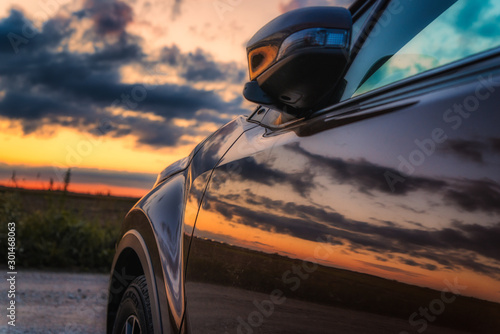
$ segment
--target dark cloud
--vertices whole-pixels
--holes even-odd
[[[465,247],[474,248],[479,253],[485,256],[499,260],[500,260],[500,255],[498,251],[495,247],[490,247],[493,245],[499,240],[500,234],[500,223],[490,227],[478,224],[465,224],[458,222],[453,223],[453,227],[465,234],[467,237],[467,239],[463,241],[465,242]]]
[[[143,61],[146,57],[140,44],[142,42],[140,38],[127,34],[121,34],[114,44],[108,44],[103,48],[98,48],[94,54],[89,55],[89,61],[101,64],[107,63],[112,65],[113,63],[124,64],[126,63]]]
[[[70,104],[63,102],[59,102],[41,95],[23,94],[20,92],[7,92],[3,99],[0,102],[1,115],[14,119],[37,120],[49,114],[54,115],[65,115],[78,110],[70,109],[70,108],[75,107]]]
[[[409,206],[402,204],[404,205],[399,205],[399,207],[417,214],[424,214],[427,213],[423,210],[418,210]]]
[[[113,0],[86,0],[84,4],[84,9],[76,14],[79,17],[88,17],[93,21],[95,32],[100,35],[120,35],[125,33],[126,26],[133,21],[133,12],[130,6],[124,2]]]
[[[128,33],[126,29],[133,17],[130,6],[118,1],[93,1],[85,1],[85,9],[69,18],[55,18],[48,21],[28,38],[23,37],[30,22],[21,11],[12,10],[9,16],[0,20],[0,91],[4,92],[0,100],[0,116],[21,121],[24,133],[31,133],[46,125],[61,125],[95,133],[95,128],[100,119],[107,119],[109,124],[106,134],[115,137],[136,135],[139,143],[154,146],[171,146],[181,143],[183,135],[207,135],[196,131],[196,127],[186,128],[176,126],[171,120],[175,118],[196,119],[200,124],[204,122],[227,123],[227,118],[209,110],[236,115],[247,112],[241,108],[242,98],[237,98],[231,101],[225,101],[214,91],[193,88],[189,85],[164,84],[150,85],[142,83],[154,81],[157,75],[155,66],[163,60],[152,58],[144,53],[141,38]],[[240,75],[237,68],[226,67],[212,60],[211,56],[200,50],[193,54],[183,55],[184,76],[191,82],[210,80],[234,80]],[[68,41],[75,36],[72,21],[90,19],[94,24],[90,31],[84,33],[85,38],[96,50],[91,53],[67,51]],[[121,70],[127,64],[144,70],[144,78],[129,84],[124,84]],[[17,54],[7,36],[10,32],[27,40],[19,45]],[[109,107],[120,107],[136,112],[126,117],[110,113]],[[163,117],[164,122],[158,122],[142,116],[144,112]]]
[[[198,49],[194,52],[182,53],[176,45],[169,47],[165,47],[162,49],[160,59],[167,64],[178,69],[182,77],[189,81],[227,81],[235,83],[242,83],[246,76],[246,70],[242,68],[235,63],[218,63],[213,60],[211,55],[200,49]]]
[[[452,154],[465,161],[470,161],[478,163],[482,163],[492,157],[492,156],[500,154],[500,138],[491,137],[481,141],[479,140],[473,140],[451,139],[445,142],[440,149],[443,153]]]
[[[265,211],[256,211],[243,206],[237,206],[225,203],[215,203],[211,208],[222,215],[228,220],[267,231],[271,231],[276,233],[289,235],[306,240],[314,241],[319,237],[327,237],[328,228],[320,224],[305,224],[304,220],[299,218],[292,218],[285,216],[278,215]]]
[[[146,119],[135,117],[128,117],[124,119],[119,119],[117,128],[109,134],[115,137],[119,137],[131,134],[138,136],[137,143],[155,147],[172,146],[183,144],[192,144],[187,142],[180,138],[184,135],[201,136],[206,136],[210,135],[211,131],[202,131],[195,127],[182,128],[175,125],[168,119],[164,122],[150,121]],[[119,125],[124,123],[128,125],[123,128],[119,128]]]
[[[500,137],[496,138],[490,138],[489,141],[491,145],[492,149],[493,147],[493,152],[498,155],[500,155]]]
[[[25,51],[28,44],[32,54],[36,54],[39,50],[51,50],[57,47],[74,32],[70,27],[70,20],[59,17],[54,18],[48,21],[41,27],[37,27],[28,19],[24,15],[20,10],[12,9],[7,17],[0,19],[0,56],[12,55],[21,51]],[[18,62],[19,67],[22,65]]]
[[[454,154],[466,161],[471,161],[479,163],[483,163],[484,161],[483,155],[488,147],[486,144],[478,141],[452,140],[450,139],[444,143],[441,149],[443,152]]]
[[[225,166],[227,172],[236,171],[231,174],[231,179],[235,181],[252,182],[269,185],[287,184],[291,186],[294,191],[302,196],[306,196],[315,188],[315,184],[312,182],[313,174],[305,172],[299,172],[292,175],[278,169],[272,167],[271,164],[265,163],[259,163],[252,157],[248,157],[231,163]],[[211,182],[216,190],[219,186],[219,183],[223,183],[228,180],[224,178],[219,178]]]
[[[399,171],[376,165],[363,160],[355,161],[349,161],[317,155],[303,149],[297,143],[289,146],[292,151],[308,159],[308,167],[301,173],[297,173],[298,177],[292,177],[288,175],[281,177],[288,182],[293,179],[302,180],[306,175],[308,180],[312,180],[311,173],[314,173],[314,169],[318,169],[323,173],[330,176],[335,183],[342,184],[350,184],[356,186],[358,191],[374,197],[374,190],[391,195],[406,195],[411,192],[424,191],[431,193],[441,194],[445,202],[468,212],[482,211],[490,214],[495,213],[500,213],[500,185],[492,180],[444,180],[415,176],[406,176],[404,182],[398,184],[394,192],[388,185],[384,175],[388,172],[399,176]],[[470,144],[458,141],[456,146],[453,142],[448,148],[453,147],[467,157],[479,157],[472,148],[484,147],[482,143]],[[314,182],[308,182],[308,188],[315,188]],[[402,207],[416,213],[422,213],[408,207]]]
[[[428,178],[413,176],[409,176],[405,177],[405,182],[399,183],[397,187],[393,191],[389,186],[385,176],[388,172],[394,175],[399,175],[399,171],[382,166],[376,165],[363,160],[355,161],[348,161],[337,158],[331,158],[315,154],[305,150],[296,144],[290,146],[291,150],[308,159],[308,169],[319,168],[325,171],[336,183],[345,184],[352,184],[358,187],[359,191],[372,196],[372,191],[377,191],[393,195],[404,195],[414,191],[423,190],[434,192],[442,189],[447,183],[443,181]]]
[[[483,211],[489,213],[495,213],[500,214],[500,185],[491,180],[465,180],[467,181],[462,181],[449,188],[445,193],[445,200],[457,206],[463,210],[470,212]]]

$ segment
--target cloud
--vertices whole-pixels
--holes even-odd
[[[455,22],[453,22],[454,27],[456,27],[464,31],[468,31],[479,23],[483,25],[483,20],[488,11],[492,9],[493,6],[490,0],[484,0],[479,2],[475,1],[468,1],[464,2],[462,7],[460,11],[455,17]],[[498,31],[498,29],[495,30]]]
[[[236,83],[242,83],[246,76],[246,70],[233,62],[229,63],[218,63],[213,60],[211,55],[199,48],[194,52],[182,53],[175,43],[172,47],[164,47],[161,52],[160,60],[164,63],[169,65],[179,70],[182,77],[191,82],[200,81],[224,81]]]
[[[296,145],[291,148],[301,155],[307,157],[309,166],[313,168],[321,168],[331,177],[333,181],[342,184],[351,184],[357,187],[359,192],[374,196],[373,191],[394,195],[405,195],[417,191],[423,191],[442,195],[444,202],[469,212],[483,211],[489,214],[495,213],[500,214],[500,185],[494,181],[489,179],[479,180],[441,180],[417,176],[405,176],[405,182],[398,184],[394,192],[390,189],[384,176],[388,171],[394,175],[399,175],[398,171],[385,167],[372,164],[366,161],[347,161],[313,154]],[[462,142],[459,146],[452,143],[451,147],[458,147],[458,151],[462,156],[466,154],[469,160],[471,155],[479,160],[479,156],[471,149],[477,145],[468,144],[464,146]],[[464,147],[468,147],[468,152],[464,153]],[[306,173],[311,173],[309,168]]]
[[[441,149],[446,152],[450,153],[455,154],[462,159],[466,161],[471,161],[479,163],[483,163],[484,159],[483,158],[484,151],[486,151],[487,147],[484,143],[476,141],[470,141],[460,140],[449,140],[445,143]]]
[[[364,160],[352,161],[348,161],[337,158],[332,158],[315,154],[303,149],[300,145],[294,144],[289,147],[293,152],[307,158],[309,167],[309,171],[314,168],[319,168],[327,173],[334,182],[341,184],[351,184],[356,186],[360,192],[373,196],[372,192],[377,191],[392,195],[404,195],[418,190],[435,191],[442,189],[447,182],[423,177],[411,176],[406,177],[404,183],[398,184],[394,191],[390,188],[384,175],[388,172],[394,175],[399,175],[399,171],[382,166],[376,165]]]
[[[441,151],[448,154],[452,154],[464,161],[470,162],[483,163],[487,160],[490,160],[500,153],[500,138],[492,137],[482,141],[455,139],[450,139],[440,147]]]
[[[496,137],[494,138],[490,138],[489,141],[491,144],[493,150],[495,154],[500,154],[500,137]]]
[[[280,12],[283,13],[296,9],[301,8],[313,6],[338,6],[347,7],[351,5],[355,0],[290,0],[287,2],[281,2],[279,5]]]
[[[445,193],[445,199],[465,211],[470,212],[483,211],[489,213],[495,213],[500,214],[500,185],[493,181],[485,179],[486,180],[466,180],[459,182],[448,189]]]
[[[181,7],[183,0],[174,0],[174,3],[172,7],[172,19],[175,20],[181,13]]]
[[[45,23],[41,28],[36,26],[24,16],[22,12],[16,9],[12,9],[7,17],[0,19],[0,56],[13,55],[16,51],[23,50],[26,45],[29,45],[32,53],[42,49],[50,50],[55,48],[61,44],[64,39],[68,37],[74,32],[70,27],[70,20],[59,17],[53,19]],[[18,66],[21,67],[20,61],[18,61]]]
[[[419,267],[420,267],[427,270],[433,271],[437,269],[437,266],[430,264],[425,264],[419,263],[411,259],[400,257],[400,262],[410,266]]]
[[[125,33],[127,25],[133,21],[133,12],[131,7],[124,2],[111,0],[86,0],[83,7],[82,11],[77,13],[77,17],[88,17],[93,21],[95,32],[100,35],[119,35]]]
[[[242,70],[233,64],[216,63],[207,52],[200,49],[194,53],[179,53],[171,62],[182,69],[180,74],[191,84],[145,84],[158,78],[155,68],[165,60],[145,54],[140,37],[129,33],[126,28],[133,18],[131,8],[123,2],[88,0],[82,10],[69,17],[56,17],[46,22],[27,42],[19,45],[19,52],[15,53],[7,37],[0,39],[0,117],[20,121],[25,134],[33,133],[47,125],[62,126],[95,133],[99,120],[106,119],[109,126],[107,135],[118,137],[130,135],[137,136],[137,143],[158,147],[184,144],[186,136],[208,135],[197,130],[205,122],[223,124],[227,122],[227,116],[247,113],[241,106],[243,101],[241,97],[228,101],[222,98],[216,91],[193,87],[193,83],[204,81],[241,81]],[[8,16],[0,20],[0,31],[2,35],[12,33],[22,36],[30,22],[21,11],[11,10]],[[83,31],[84,40],[92,46],[93,51],[70,51],[69,45],[77,36],[75,29],[85,26],[80,24],[82,20],[90,20],[92,24],[88,31]],[[124,83],[122,70],[125,65],[143,70],[144,76],[131,83]],[[177,126],[173,119],[196,119],[196,125],[188,128]],[[132,111],[125,116],[115,113],[116,108]],[[161,117],[163,121],[145,116],[151,114]]]

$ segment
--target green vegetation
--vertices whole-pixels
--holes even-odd
[[[118,238],[121,224],[127,212],[135,203],[137,199],[106,196],[98,196],[70,193],[66,191],[42,191],[7,188],[0,188],[0,214],[3,228],[0,232],[0,263],[6,263],[7,253],[6,241],[7,233],[7,222],[16,222],[16,264],[18,268],[62,268],[71,270],[90,271],[109,271],[115,250],[115,244]]]

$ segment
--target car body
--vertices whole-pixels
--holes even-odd
[[[161,171],[154,188],[136,204],[125,219],[112,270],[108,311],[108,333],[112,332],[125,291],[136,277],[144,277],[150,305],[150,322],[154,333],[431,333],[500,333],[500,42],[498,24],[500,6],[492,1],[443,1],[379,0],[355,2],[350,8],[354,24],[350,57],[336,101],[307,115],[290,114],[271,106],[260,106],[248,117],[242,115],[218,130],[194,149],[190,156]]]

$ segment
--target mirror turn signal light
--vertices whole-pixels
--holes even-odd
[[[278,52],[278,47],[271,45],[267,45],[265,46],[259,47],[249,52],[248,57],[250,80],[254,80],[258,76],[267,69],[268,69],[275,60]]]

